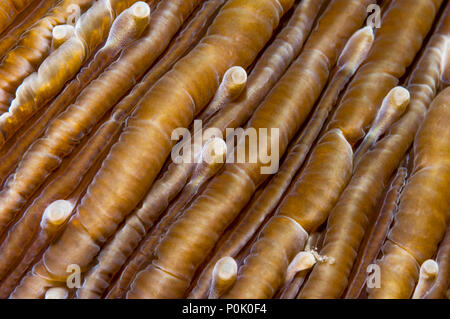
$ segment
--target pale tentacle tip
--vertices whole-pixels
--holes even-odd
[[[75,34],[75,28],[71,25],[58,25],[53,28],[52,33],[52,50],[56,50],[57,49]]]
[[[242,85],[246,83],[247,81],[247,73],[245,69],[239,66],[232,66],[228,71],[231,79],[234,84],[238,85]]]
[[[226,281],[232,280],[237,275],[237,271],[238,269],[237,264],[234,258],[227,256],[218,260],[214,268],[214,272],[218,279]]]
[[[44,297],[46,299],[67,299],[68,297],[68,292],[66,288],[58,287],[52,287],[47,290]]]
[[[231,286],[235,283],[237,277],[238,267],[236,262],[234,258],[227,256],[218,260],[215,265],[213,271],[213,275],[210,289],[208,299],[216,299],[228,291]]]
[[[373,30],[371,26],[367,26],[360,29],[353,34],[347,42],[343,50],[338,59],[337,65],[340,67],[343,67],[349,70],[352,75],[366,58],[374,42],[375,35]]]
[[[422,264],[422,265],[420,269],[420,273],[428,278],[432,278],[436,276],[437,276],[439,269],[437,262],[431,259],[427,260]]]
[[[60,41],[66,39],[70,37],[74,34],[74,27],[71,25],[58,25],[54,27],[52,31],[52,35],[54,39]]]
[[[413,294],[412,299],[422,299],[427,293],[434,283],[439,271],[439,267],[436,261],[429,259],[422,263],[420,268],[419,279]]]
[[[392,89],[391,92],[390,96],[392,100],[391,100],[394,105],[402,109],[403,110],[405,109],[410,100],[410,94],[409,90],[401,86],[397,86]]]

